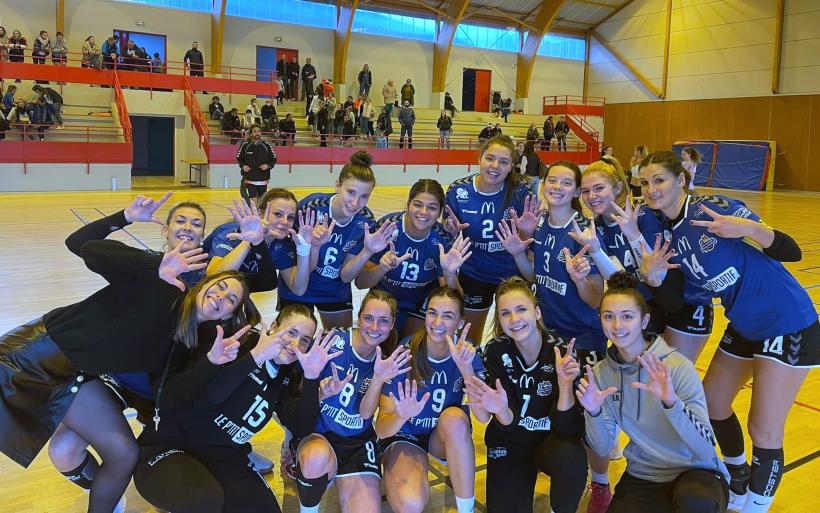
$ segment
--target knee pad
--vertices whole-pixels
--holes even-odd
[[[305,507],[314,507],[320,504],[323,495],[327,487],[329,480],[328,473],[316,478],[306,478],[302,472],[300,467],[297,465],[296,474],[297,487],[301,505]]]

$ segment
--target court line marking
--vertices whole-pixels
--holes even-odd
[[[789,472],[807,464],[819,457],[820,457],[820,448],[814,452],[796,460],[786,465],[784,468],[783,475]]]
[[[125,228],[121,228],[120,232],[121,231],[125,233],[133,239],[139,244],[143,246],[147,251],[152,249],[140,239],[130,232]],[[98,208],[95,207],[94,210],[104,217],[108,216]]]

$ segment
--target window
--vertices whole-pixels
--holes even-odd
[[[358,9],[353,19],[352,32],[429,41],[435,41],[435,21],[431,19]]]
[[[537,54],[541,56],[567,59],[578,60],[585,60],[586,44],[585,40],[580,38],[564,35],[548,34],[545,35],[539,48]]]
[[[336,10],[334,5],[300,0],[227,0],[226,15],[233,16],[258,19],[277,22],[327,28],[334,28],[336,21]]]
[[[203,12],[210,12],[211,8],[211,0],[115,0],[123,3],[140,4],[184,10]]]
[[[519,34],[517,30],[513,28],[499,28],[466,24],[463,23],[458,26],[453,43],[454,45],[503,51],[514,52],[518,52],[519,48]]]

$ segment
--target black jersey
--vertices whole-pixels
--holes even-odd
[[[537,360],[531,365],[527,366],[514,342],[505,335],[492,339],[485,348],[484,363],[490,385],[495,387],[495,380],[500,379],[508,398],[508,404],[514,415],[513,422],[508,426],[503,426],[493,417],[486,431],[486,437],[495,441],[504,440],[513,445],[528,446],[536,444],[551,431],[566,435],[582,436],[584,428],[582,410],[577,403],[568,411],[557,411],[558,392],[554,348],[557,344],[565,354],[567,342],[551,332],[545,330],[542,334],[543,342]],[[594,352],[576,350],[579,363],[595,363],[597,356]]]

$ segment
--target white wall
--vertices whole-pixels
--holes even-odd
[[[578,96],[583,95],[583,85],[584,61],[550,58],[537,56],[530,83],[529,94],[526,111],[530,114],[538,114],[542,113],[543,97],[548,96],[573,95]]]
[[[786,15],[784,21],[783,42],[780,82],[781,93],[796,94],[816,93],[820,92],[820,4],[815,0],[787,0],[786,5]]]

